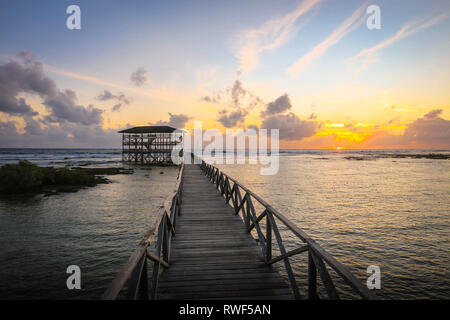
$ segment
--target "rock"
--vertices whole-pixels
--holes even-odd
[[[45,193],[46,196],[63,192],[74,192],[83,187],[91,187],[101,183],[109,183],[108,179],[97,175],[93,171],[74,168],[62,167],[64,168],[42,167],[38,166],[27,161],[20,161],[16,164],[8,164],[0,167],[0,193],[10,194],[19,193]]]

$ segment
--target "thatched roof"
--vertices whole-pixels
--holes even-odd
[[[137,127],[130,128],[123,130],[119,131],[119,133],[171,133],[178,129],[168,126],[139,126]]]

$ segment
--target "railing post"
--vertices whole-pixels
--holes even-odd
[[[310,300],[314,300],[318,299],[317,292],[317,271],[312,255],[310,247],[308,250],[308,296]]]
[[[245,225],[247,230],[249,230],[250,224],[250,205],[248,199],[249,195],[246,191],[244,198],[246,201],[246,206],[245,221]]]
[[[170,251],[169,253],[170,247],[169,249],[168,232],[169,228],[168,227],[167,218],[167,213],[165,212],[163,220],[163,230],[162,249],[162,256],[163,260],[169,263],[169,257]]]
[[[267,214],[266,215],[266,262],[270,261],[272,258],[272,229],[270,220]]]
[[[285,266],[286,271],[289,278],[294,295],[295,299],[299,300],[301,297],[295,278],[292,268],[289,261],[288,257],[287,257],[283,259]],[[274,233],[281,255],[286,255],[286,251],[282,242],[281,236],[279,230],[273,217],[272,213],[268,208],[267,213],[267,217],[269,217]]]
[[[242,202],[240,195],[238,198],[239,186],[235,184],[235,185],[234,189],[236,202],[235,213],[236,214],[238,213],[238,209],[241,203],[241,200]]]
[[[159,261],[155,261],[154,264],[152,272],[151,285],[149,292],[150,294],[149,299],[153,301],[156,297],[159,277],[160,263]],[[165,225],[164,221],[159,222],[157,241],[155,250],[156,252],[156,256],[161,259],[161,254],[163,243],[164,223]],[[164,220],[164,217],[161,219]]]
[[[139,261],[133,271],[128,281],[128,294],[127,292],[128,299],[140,299],[139,295],[141,294],[142,286],[145,284],[141,283],[144,281],[147,282],[146,261],[146,254],[144,253],[142,257],[140,257]]]
[[[141,277],[139,285],[139,291],[140,299],[148,300],[149,299],[148,290],[148,284],[147,265],[147,258],[145,254],[144,257],[144,263]]]

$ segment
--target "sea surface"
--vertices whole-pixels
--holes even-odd
[[[274,175],[260,175],[260,164],[218,165],[224,171],[263,198],[292,221],[344,264],[364,283],[369,275],[365,272],[370,265],[379,266],[381,271],[381,289],[375,293],[385,299],[450,299],[450,196],[450,152],[440,150],[283,150],[279,154],[279,172]],[[107,176],[112,182],[76,192],[49,196],[0,196],[0,299],[98,299],[130,255],[150,225],[156,211],[174,186],[178,171],[177,167],[135,167],[135,174]],[[121,166],[121,150],[87,149],[0,149],[0,165],[24,159],[40,165],[53,166],[95,166],[100,167]],[[68,290],[66,285],[68,265],[79,265],[82,273],[82,290]],[[291,259],[301,290],[305,294],[306,270],[304,256]],[[280,225],[286,245],[289,249],[297,247],[300,243]],[[341,292],[340,280],[332,273]]]

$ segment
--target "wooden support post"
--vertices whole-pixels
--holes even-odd
[[[129,299],[135,300],[135,299],[139,298],[139,294],[141,290],[141,282],[143,279],[142,277],[144,269],[146,271],[146,258],[147,258],[145,254],[143,254],[139,259],[139,261],[136,266],[133,270],[131,275],[129,279],[128,280],[128,292],[127,294]],[[145,278],[146,276],[146,272],[145,273]],[[144,279],[147,281],[147,278]]]
[[[266,215],[266,263],[272,259],[272,229],[270,220],[267,214]]]
[[[285,267],[294,295],[295,299],[299,300],[301,297],[295,278],[293,271],[288,258],[287,257],[283,259],[284,261]],[[268,210],[267,215],[267,216],[270,220],[281,255],[286,255],[286,251],[284,246],[282,242],[282,239],[280,234],[276,223],[270,210]]]
[[[310,249],[309,251],[319,274],[326,290],[329,298],[331,300],[336,300],[340,299],[336,289],[332,280],[322,259],[320,256],[316,255],[316,253]]]
[[[314,300],[318,299],[317,292],[317,271],[313,258],[312,259],[311,249],[309,249],[308,252],[308,296],[310,300]]]
[[[159,277],[159,273],[161,262],[159,261],[155,261],[154,264],[152,273],[151,284],[149,292],[150,293],[149,298],[150,300],[154,300],[156,297],[157,290]],[[161,222],[159,223],[157,241],[155,250],[156,254],[156,255],[159,259],[161,256],[163,238],[164,226],[164,217],[163,217]]]
[[[148,295],[148,284],[147,265],[147,258],[144,254],[143,261],[144,265],[143,266],[141,277],[139,285],[139,298],[144,300],[148,300],[149,296]]]
[[[245,225],[247,230],[249,230],[250,224],[250,205],[248,199],[249,201],[249,195],[247,192],[244,197],[244,198],[246,201],[246,212],[244,218],[245,216]]]
[[[170,252],[168,235],[169,230],[167,221],[168,217],[167,218],[167,213],[164,213],[163,222],[162,220],[163,226],[163,230],[162,249],[162,257],[164,261],[170,262],[169,260],[169,256]]]

